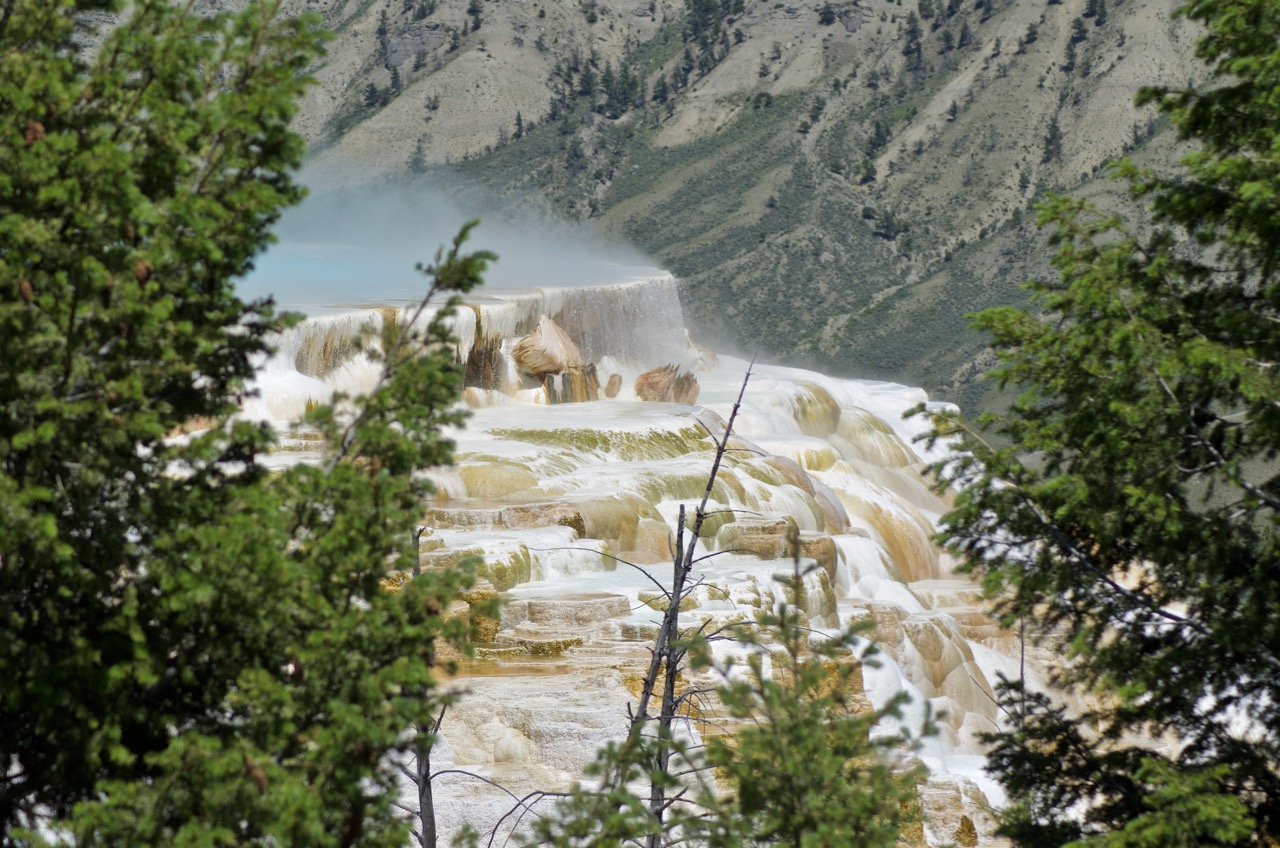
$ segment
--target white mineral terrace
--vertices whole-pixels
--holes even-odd
[[[465,553],[483,557],[480,573],[507,598],[499,630],[458,682],[468,694],[447,716],[432,768],[465,768],[515,793],[566,789],[605,741],[620,736],[660,613],[645,603],[671,573],[669,541],[681,504],[692,510],[704,490],[715,447],[707,433],[722,433],[748,363],[695,348],[687,339],[673,278],[661,276],[616,286],[503,293],[478,298],[455,319],[461,359],[468,362],[466,401],[474,412],[457,438],[456,466],[433,473],[440,495],[424,517],[422,564],[438,567]],[[989,834],[988,807],[1003,802],[999,789],[985,774],[978,736],[1001,721],[992,694],[997,675],[1018,676],[1018,640],[995,625],[978,604],[979,591],[936,548],[931,535],[947,503],[921,479],[925,448],[914,440],[926,424],[902,413],[927,399],[923,391],[889,383],[839,379],[797,369],[756,365],[735,428],[736,441],[712,493],[713,508],[725,510],[707,523],[701,543],[714,550],[743,550],[702,560],[690,622],[740,618],[777,597],[773,575],[791,567],[784,544],[788,521],[797,525],[805,557],[821,565],[807,581],[805,604],[812,625],[833,628],[857,618],[873,618],[884,664],[863,670],[867,697],[879,705],[905,690],[912,699],[902,721],[915,734],[930,709],[940,728],[915,751],[933,775],[920,791],[931,844],[951,842],[963,813]],[[283,336],[278,354],[260,371],[261,397],[249,402],[244,414],[285,424],[298,419],[308,401],[370,388],[375,370],[348,342],[360,325],[398,316],[394,309],[312,318]],[[601,399],[550,404],[546,388],[516,364],[515,344],[538,328],[550,348],[548,321],[571,340],[600,388],[577,385],[564,391]],[[512,805],[510,796],[469,776],[441,777],[434,794],[445,835],[467,820],[484,835]],[[639,401],[634,385],[642,373],[670,363],[692,371],[697,381],[697,404]],[[312,460],[301,441],[275,461]],[[614,373],[622,378],[615,397],[607,398],[604,387]]]

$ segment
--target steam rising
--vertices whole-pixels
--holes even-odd
[[[416,262],[430,263],[438,248],[449,243],[464,222],[477,217],[481,222],[467,243],[468,250],[488,249],[500,257],[486,275],[486,289],[510,289],[602,285],[660,275],[647,258],[631,248],[603,243],[598,235],[552,216],[534,200],[498,203],[487,197],[463,202],[451,197],[442,184],[422,178],[372,184],[310,185],[310,195],[300,206],[286,212],[275,230],[279,242],[257,261],[256,268],[239,284],[240,295],[248,300],[273,295],[281,308],[316,314],[336,309],[403,304],[417,300],[425,289],[425,278],[413,269]]]

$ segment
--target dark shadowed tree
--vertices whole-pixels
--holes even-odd
[[[465,577],[440,571],[392,593],[381,585],[388,570],[417,562],[411,530],[427,490],[417,470],[449,459],[439,426],[458,421],[451,409],[463,376],[445,352],[446,328],[440,322],[388,323],[360,341],[384,366],[377,390],[342,415],[323,405],[308,416],[328,450],[326,464],[271,474],[255,460],[273,444],[269,428],[231,419],[254,368],[286,323],[268,301],[245,303],[232,285],[263,248],[280,210],[302,196],[290,177],[304,150],[289,124],[323,38],[313,18],[286,19],[275,2],[249,2],[241,12],[194,15],[189,5],[137,0],[92,51],[78,44],[91,11],[122,11],[113,0],[10,0],[0,14],[0,416],[0,833],[0,844],[31,844],[33,827],[89,845],[261,844],[403,846],[405,829],[392,815],[390,753],[438,707],[432,672],[439,640],[448,636],[438,614]],[[464,291],[477,284],[485,256],[465,256],[456,247],[429,268],[424,291]]]
[[[1009,411],[981,421],[1011,447],[996,447],[974,434],[963,439],[971,455],[955,469],[967,485],[945,523],[950,545],[981,573],[1006,623],[1022,622],[1067,646],[1057,684],[1097,695],[1082,716],[1073,716],[1012,683],[1004,688],[1004,704],[1017,720],[996,738],[991,763],[1014,801],[1003,827],[1022,846],[1267,846],[1280,840],[1280,489],[1280,156],[1280,6],[1266,0],[1195,0],[1182,13],[1207,27],[1197,51],[1213,68],[1213,76],[1197,90],[1149,90],[1139,99],[1157,104],[1194,148],[1173,176],[1158,176],[1125,161],[1116,170],[1150,206],[1156,226],[1141,230],[1072,198],[1056,197],[1040,208],[1040,221],[1051,227],[1060,279],[1031,283],[1038,311],[1001,308],[977,316],[1002,358],[995,379],[1022,392]],[[1161,738],[1163,747],[1129,744],[1134,735]]]

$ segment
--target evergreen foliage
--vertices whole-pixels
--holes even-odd
[[[605,100],[600,109],[607,117],[616,119],[631,109],[638,102],[643,102],[643,79],[634,73],[628,64],[624,63],[616,73],[611,64],[607,64],[600,78],[600,87],[605,95]]]
[[[743,12],[743,0],[686,0],[685,41],[695,43],[704,50],[709,50],[721,36],[724,28],[724,20],[727,16]]]
[[[652,100],[656,103],[665,103],[672,94],[665,76],[659,75],[653,89]]]
[[[749,371],[723,430],[718,435],[704,494],[687,524],[685,506],[680,507],[675,532],[671,584],[661,587],[667,603],[625,740],[607,745],[587,769],[590,785],[576,785],[554,814],[535,823],[533,844],[574,848],[630,844],[656,848],[680,845],[731,848],[772,845],[815,848],[892,846],[915,813],[914,787],[919,771],[894,767],[897,750],[910,743],[909,733],[872,735],[875,726],[899,714],[900,698],[876,709],[863,697],[861,668],[875,665],[874,648],[858,635],[874,624],[861,621],[833,634],[810,630],[801,608],[805,577],[823,566],[801,559],[798,530],[791,533],[792,571],[778,579],[788,596],[749,622],[730,625],[713,636],[682,623],[681,611],[696,586],[697,543],[708,515],[708,505],[750,377]],[[688,718],[700,714],[710,688],[734,723],[732,742],[721,736],[697,747]],[[691,671],[701,679],[691,687],[680,681]],[[735,643],[728,652],[712,649],[728,639]]]
[[[1049,163],[1061,159],[1063,135],[1056,113],[1051,119],[1045,137],[1041,163]]]
[[[597,84],[596,77],[591,65],[587,64],[582,67],[578,82],[578,87],[577,92],[582,96],[590,98],[594,98],[596,92]]]
[[[898,703],[876,711],[863,699],[861,666],[878,662],[854,625],[832,639],[812,633],[797,606],[785,602],[757,617],[756,627],[735,629],[734,636],[746,662],[716,661],[704,645],[694,656],[694,668],[712,668],[719,681],[717,695],[731,717],[747,724],[731,737],[715,736],[707,741],[706,757],[728,793],[705,802],[711,813],[707,845],[719,847],[777,845],[811,848],[846,846],[890,848],[898,843],[904,827],[915,819],[914,786],[924,775],[916,769],[894,770],[893,754],[906,740],[873,736],[873,726],[896,711]],[[793,597],[800,597],[803,576],[798,565],[784,581]]]
[[[604,748],[589,771],[593,783],[575,788],[550,817],[538,821],[534,844],[560,846],[643,844],[742,848],[777,845],[798,848],[893,848],[907,826],[918,820],[914,787],[923,775],[918,770],[899,767],[894,759],[908,743],[900,737],[871,734],[873,726],[898,713],[900,701],[875,710],[862,698],[862,667],[876,665],[875,650],[860,636],[867,624],[856,624],[834,634],[815,634],[796,605],[784,602],[722,635],[733,642],[734,651],[712,651],[713,643],[700,636],[682,645],[679,653],[690,652],[692,670],[713,679],[717,698],[735,724],[730,736],[713,736],[701,748],[687,735],[642,734]],[[658,787],[668,800],[664,818],[657,818],[639,786]],[[803,591],[800,562],[790,574],[779,577],[790,595]]]
[[[1014,801],[1003,827],[1019,844],[1101,846],[1275,845],[1280,837],[1280,487],[1276,461],[1280,445],[1280,126],[1280,7],[1268,0],[1193,0],[1181,13],[1207,27],[1198,49],[1214,75],[1198,90],[1150,89],[1139,99],[1157,104],[1195,147],[1178,174],[1164,178],[1124,161],[1115,169],[1151,207],[1155,228],[1140,231],[1082,201],[1056,196],[1040,208],[1040,222],[1051,228],[1060,280],[1030,283],[1042,313],[1002,307],[977,316],[1003,360],[995,379],[1023,391],[1010,410],[980,422],[1011,446],[997,448],[974,434],[962,438],[971,455],[952,469],[966,485],[945,525],[950,546],[981,574],[1006,624],[1019,622],[1061,641],[1069,657],[1055,682],[1091,696],[1082,716],[1071,715],[1013,681],[1003,687],[1003,704],[1017,719],[996,738],[991,763]],[[1167,747],[1133,746],[1131,735],[1161,738]]]
[[[908,67],[914,69],[919,67],[923,60],[922,45],[921,41],[923,34],[919,16],[914,12],[909,12],[906,18],[904,32],[904,45],[901,51],[908,61]]]
[[[1082,18],[1077,17],[1072,20],[1070,41],[1069,39],[1069,45],[1074,45],[1082,42],[1086,40],[1088,36],[1088,32]]]
[[[121,11],[114,0],[13,0],[0,19],[0,259],[0,678],[0,845],[40,842],[39,833],[73,837],[77,845],[281,844],[402,846],[407,832],[391,813],[394,783],[387,755],[439,705],[432,671],[439,640],[461,636],[461,623],[446,627],[439,613],[467,579],[461,572],[437,571],[394,592],[381,585],[388,569],[416,564],[412,528],[429,485],[414,471],[449,460],[440,425],[459,422],[452,407],[462,382],[441,320],[386,325],[362,341],[384,364],[380,386],[347,414],[316,404],[306,417],[327,445],[327,464],[271,473],[254,460],[273,443],[269,428],[229,420],[274,332],[288,325],[268,301],[244,303],[231,282],[250,269],[281,209],[302,196],[290,177],[304,150],[289,124],[323,38],[313,18],[285,19],[274,2],[251,2],[240,13],[193,14],[189,5],[138,0],[92,52],[79,48],[87,11]],[[464,255],[457,244],[427,270],[431,293],[465,291],[477,285],[487,255]]]

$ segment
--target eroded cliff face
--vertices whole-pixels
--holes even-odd
[[[1120,153],[1148,130],[1131,100],[1142,85],[1183,83],[1203,72],[1190,53],[1195,30],[1173,14],[1173,0],[1132,0],[1114,4],[1101,16],[1085,17],[1087,0],[1045,4],[1028,0],[952,0],[710,4],[710,24],[693,23],[687,4],[678,0],[615,0],[611,2],[416,0],[289,0],[286,11],[318,13],[335,33],[297,126],[315,147],[316,162],[403,172],[421,142],[424,164],[439,164],[521,141],[552,112],[551,100],[586,98],[598,125],[654,129],[644,140],[653,147],[674,151],[727,134],[745,117],[796,99],[808,126],[793,123],[795,145],[808,161],[847,166],[854,182],[866,175],[865,159],[874,161],[876,177],[920,213],[963,208],[937,199],[975,197],[996,189],[1006,204],[1046,175],[1070,184]],[[620,113],[604,108],[607,95],[598,76],[607,67],[618,73],[624,66],[645,82]],[[1061,154],[1043,163],[1048,123],[1060,116]],[[594,69],[594,94],[585,96],[561,71],[572,66],[578,82],[584,66]],[[685,49],[694,60],[686,87],[670,88],[672,74],[686,67]],[[954,236],[974,236],[987,221],[975,218]],[[205,0],[202,9],[243,5],[243,0]],[[660,74],[671,96],[654,100]],[[536,144],[526,144],[532,166],[541,156]],[[691,31],[708,27],[714,43]],[[757,189],[778,178],[761,174]],[[516,113],[521,114],[522,138],[516,138]],[[382,96],[367,102],[370,83]]]
[[[458,556],[478,557],[481,586],[467,600],[476,605],[501,592],[502,617],[477,621],[487,639],[457,682],[467,694],[446,717],[435,766],[469,770],[517,794],[566,789],[605,740],[622,736],[666,601],[655,587],[670,581],[673,531],[683,506],[691,509],[705,491],[714,451],[749,365],[740,359],[712,354],[691,344],[680,317],[675,279],[657,276],[614,287],[490,294],[455,316],[459,359],[486,358],[486,369],[471,369],[464,398],[474,412],[457,438],[456,466],[432,472],[440,494],[423,512],[420,566],[450,568]],[[744,622],[782,597],[776,575],[791,571],[794,540],[807,567],[801,602],[811,627],[836,628],[853,620],[870,619],[884,662],[861,673],[867,704],[880,705],[904,691],[911,699],[898,726],[916,736],[932,715],[940,730],[902,758],[923,760],[932,774],[919,793],[927,822],[920,836],[940,845],[972,830],[982,844],[992,844],[987,809],[1000,801],[999,791],[983,774],[978,734],[1002,722],[992,696],[996,674],[1018,676],[1018,641],[988,618],[975,587],[932,544],[935,522],[948,504],[921,475],[927,455],[915,440],[926,422],[901,415],[928,398],[920,389],[767,365],[754,365],[726,459],[709,497],[713,516],[703,525],[695,589],[681,607],[689,625]],[[286,423],[337,388],[358,392],[376,377],[370,363],[339,341],[361,323],[401,319],[394,309],[373,309],[355,314],[314,318],[287,332],[244,414]],[[574,365],[621,377],[616,397],[560,403],[518,363],[520,341],[554,323],[557,351],[574,351]],[[453,775],[436,788],[445,829],[468,823],[487,831],[511,805],[510,797],[481,781]],[[635,392],[637,378],[664,363],[697,375],[698,404],[644,401]],[[275,461],[312,461],[305,433],[295,433]],[[464,601],[448,614],[478,616],[482,611]]]

